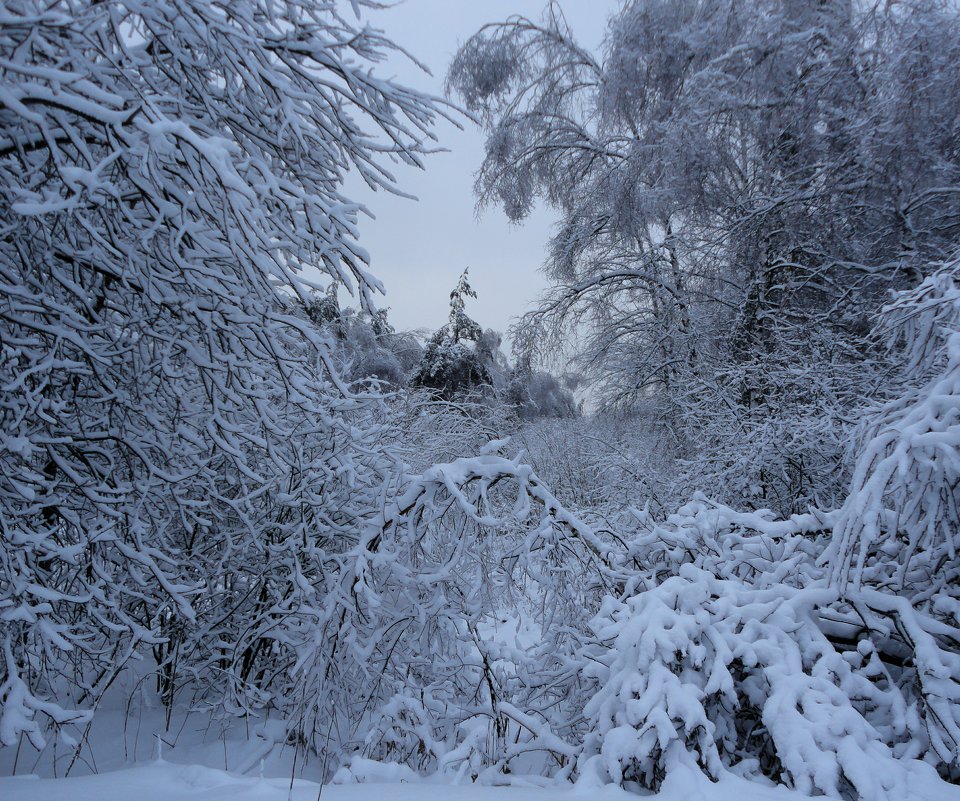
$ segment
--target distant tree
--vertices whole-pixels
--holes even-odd
[[[304,304],[305,315],[329,337],[340,373],[351,382],[373,382],[381,389],[396,389],[406,386],[409,378],[419,363],[423,350],[413,333],[397,333],[389,322],[387,309],[378,309],[372,313],[350,308],[341,309],[335,286],[323,294],[314,292]]]
[[[507,400],[517,411],[520,417],[528,420],[545,417],[576,417],[579,413],[579,407],[572,394],[556,377],[548,373],[521,367],[510,371],[506,393]]]
[[[427,342],[418,368],[411,379],[410,385],[436,391],[441,398],[448,400],[462,393],[479,388],[492,386],[494,380],[489,366],[492,355],[489,339],[485,339],[483,329],[465,313],[465,298],[476,298],[476,294],[469,284],[468,267],[460,276],[456,285],[450,294],[450,309],[448,322],[437,331]]]

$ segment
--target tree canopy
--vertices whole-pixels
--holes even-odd
[[[591,377],[602,405],[625,408],[654,403],[680,458],[703,462],[708,453],[717,460],[695,480],[733,486],[731,498],[754,494],[758,503],[790,512],[836,499],[845,478],[839,469],[846,419],[890,370],[870,339],[871,320],[890,290],[915,286],[933,266],[954,255],[959,232],[957,130],[960,27],[950,4],[924,1],[891,4],[758,2],[745,5],[731,0],[626,2],[610,23],[602,58],[578,45],[557,3],[551,3],[542,22],[518,17],[484,27],[459,50],[447,83],[487,131],[486,156],[475,183],[481,205],[497,204],[519,222],[541,197],[561,214],[545,269],[551,285],[537,308],[521,319],[516,336],[521,352],[548,362],[578,342],[577,368]]]

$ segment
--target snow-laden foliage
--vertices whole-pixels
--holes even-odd
[[[349,22],[332,2],[38,2],[14,0],[0,10],[0,338],[0,527],[0,740],[14,746],[22,732],[40,747],[45,714],[58,724],[77,717],[69,708],[92,709],[126,663],[149,653],[156,660],[159,689],[168,704],[183,685],[232,710],[295,706],[305,667],[322,660],[315,624],[329,613],[325,600],[364,524],[381,507],[395,471],[365,398],[352,396],[338,377],[329,347],[302,315],[292,312],[289,294],[306,295],[305,268],[348,288],[368,310],[379,283],[363,269],[367,257],[355,240],[358,209],[338,192],[346,170],[356,170],[372,186],[391,189],[388,161],[419,165],[423,141],[440,105],[369,71],[394,46],[373,28]]]
[[[958,263],[954,260],[910,292],[900,293],[884,311],[884,329],[907,365],[907,383],[900,397],[878,408],[867,418],[849,493],[834,530],[834,540],[824,559],[832,565],[834,582],[855,596],[862,587],[872,588],[865,604],[878,615],[891,617],[912,649],[930,720],[929,735],[939,757],[956,773],[960,767],[960,625],[960,543],[957,489],[960,482],[960,297],[957,285]],[[933,628],[914,618],[917,609],[937,620]],[[947,638],[954,648],[944,653],[937,646],[937,637]]]
[[[884,326],[892,349],[906,364],[906,386],[901,396],[877,409],[868,419],[856,462],[851,488],[837,530],[837,572],[840,580],[861,584],[869,571],[870,581],[895,591],[933,595],[957,583],[960,518],[957,490],[960,477],[960,289],[957,285],[960,263],[954,261],[912,290],[899,295],[884,311]]]
[[[739,582],[718,579],[711,573],[688,565],[658,586],[622,602],[607,601],[593,623],[598,637],[613,644],[603,667],[592,669],[602,687],[584,709],[595,728],[585,743],[583,779],[634,783],[656,789],[669,768],[692,754],[706,773],[718,779],[724,764],[761,772],[807,793],[838,794],[843,781],[849,782],[861,798],[903,798],[907,790],[904,771],[890,757],[890,750],[851,699],[873,707],[891,705],[884,693],[863,676],[858,676],[817,627],[816,611],[836,598],[833,591],[815,588],[798,590],[781,585],[765,589],[748,588]],[[862,655],[872,654],[866,640]]]
[[[641,512],[628,551],[635,571],[622,598],[607,598],[592,625],[603,648],[589,650],[600,689],[585,707],[596,729],[584,742],[584,781],[633,782],[655,788],[673,763],[693,758],[712,776],[721,765],[747,775],[760,773],[800,789],[866,799],[908,796],[905,771],[896,761],[920,756],[948,775],[957,775],[956,718],[960,664],[956,648],[960,631],[943,613],[956,605],[945,593],[932,605],[921,595],[912,599],[867,586],[855,591],[830,584],[830,566],[820,564],[830,549],[830,533],[843,519],[843,511],[802,515],[779,521],[768,515],[738,513],[700,499],[658,524]]]
[[[951,4],[804,4],[759,0],[744,14],[734,2],[627,2],[614,20],[603,64],[574,44],[555,3],[542,26],[518,18],[471,38],[455,61],[451,81],[491,130],[480,189],[520,218],[542,194],[564,214],[550,270],[558,286],[518,332],[524,357],[581,322],[594,328],[586,350],[607,406],[629,405],[625,414],[521,423],[523,416],[573,412],[558,382],[505,365],[499,340],[466,316],[467,274],[452,292],[450,320],[423,352],[410,390],[381,397],[380,384],[401,388],[417,353],[371,304],[378,287],[355,240],[358,209],[338,192],[347,169],[390,190],[389,160],[417,164],[439,105],[370,71],[393,45],[374,29],[347,20],[334,2],[21,2],[0,10],[0,536],[0,744],[41,746],[52,729],[83,751],[87,719],[124,670],[153,682],[162,704],[278,721],[277,735],[328,777],[363,779],[378,765],[488,783],[568,781],[655,791],[680,767],[860,801],[900,801],[920,768],[960,780],[960,604],[956,499],[960,357],[956,249],[957,14]],[[867,333],[886,289],[909,284],[883,312],[888,354]],[[353,291],[360,310],[341,310],[337,292]]]

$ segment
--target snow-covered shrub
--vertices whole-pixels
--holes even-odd
[[[905,797],[909,759],[922,758],[947,777],[955,776],[960,632],[951,618],[957,608],[944,593],[912,599],[867,586],[842,592],[830,585],[831,536],[844,512],[810,513],[779,520],[768,512],[738,512],[700,497],[658,523],[646,511],[633,511],[634,526],[618,531],[625,547],[613,549],[611,575],[623,575],[622,592],[607,598],[575,658],[596,682],[594,691],[581,690],[589,719],[578,769],[584,782],[634,782],[648,788],[657,786],[671,767],[685,760],[715,776],[718,765],[746,776],[762,776],[813,792],[831,792],[865,800]]]
[[[711,501],[700,493],[694,499],[658,523],[647,510],[632,509],[619,532],[624,542],[622,562],[625,573],[625,589],[629,594],[635,587],[653,588],[659,583],[677,574],[684,565],[694,565],[720,578],[741,581],[750,586],[764,588],[783,584],[798,588],[821,582],[825,572],[816,562],[827,543],[836,513],[813,512],[778,520],[770,511],[740,512]]]
[[[308,693],[326,692],[331,682],[353,682],[353,697],[333,713],[356,719],[365,711],[371,717],[365,735],[352,745],[363,758],[403,762],[420,769],[495,781],[532,754],[546,755],[535,772],[570,774],[576,752],[576,736],[561,736],[553,727],[567,727],[576,710],[560,703],[564,681],[578,681],[576,663],[561,659],[573,649],[561,643],[566,622],[575,620],[600,597],[579,578],[584,564],[606,575],[612,565],[610,546],[559,503],[529,467],[494,454],[507,443],[493,442],[484,455],[433,466],[411,481],[366,532],[364,542],[340,576],[342,591],[327,595],[331,606],[321,635],[331,640],[348,638],[367,647],[338,651],[339,659],[311,684]],[[536,622],[535,644],[517,644],[491,634],[499,615],[509,614],[531,596],[551,612]],[[306,708],[328,709],[327,703],[309,703]],[[559,667],[569,675],[560,680]]]
[[[960,482],[960,289],[957,284],[960,263],[954,261],[922,282],[916,289],[898,294],[882,315],[891,343],[906,363],[904,387],[899,397],[875,409],[866,420],[848,496],[836,521],[833,544],[822,559],[831,566],[831,578],[856,608],[865,610],[878,631],[894,626],[908,652],[919,698],[918,713],[941,768],[954,777],[960,775],[960,568],[960,508],[957,501]]]
[[[848,794],[873,801],[892,801],[906,796],[905,773],[892,757],[891,747],[865,715],[882,707],[886,715],[877,716],[897,727],[894,704],[899,697],[855,672],[851,664],[874,655],[867,640],[851,661],[837,651],[819,627],[818,610],[836,600],[834,591],[815,587],[800,589],[779,585],[760,590],[735,580],[721,579],[692,565],[684,565],[676,576],[624,601],[606,600],[592,624],[600,642],[609,644],[610,652],[597,655],[587,668],[600,688],[584,709],[594,729],[586,738],[580,766],[581,782],[613,782],[656,790],[669,768],[691,757],[715,780],[724,768],[762,774],[807,793]]]

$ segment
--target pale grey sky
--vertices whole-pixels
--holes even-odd
[[[386,285],[387,295],[379,304],[390,307],[390,318],[397,329],[437,328],[446,321],[450,291],[465,266],[470,268],[470,279],[479,299],[469,302],[467,310],[481,326],[505,332],[509,325],[537,296],[545,283],[539,271],[554,217],[551,211],[539,208],[522,226],[512,226],[500,209],[489,209],[476,218],[472,179],[483,158],[483,134],[465,119],[465,131],[444,122],[437,130],[441,146],[451,151],[428,157],[425,171],[398,166],[394,169],[401,189],[419,198],[413,201],[370,191],[358,181],[348,180],[347,196],[364,203],[377,218],[361,220],[361,244],[372,255],[371,271]],[[499,21],[515,13],[538,19],[547,0],[406,0],[392,8],[367,14],[367,19],[427,65],[434,74],[430,77],[411,64],[394,59],[376,70],[431,94],[441,94],[446,69],[458,46],[486,22]],[[599,49],[608,16],[619,8],[619,0],[561,0],[561,5],[580,43]]]

